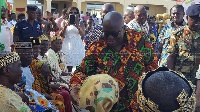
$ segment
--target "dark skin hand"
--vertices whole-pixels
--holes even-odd
[[[71,89],[70,93],[71,99],[73,103],[73,104],[78,105],[79,105],[79,95],[78,94],[80,90],[80,86],[75,86]]]
[[[53,91],[55,91],[59,89],[60,85],[61,84],[49,84],[49,85]]]
[[[29,105],[29,99],[25,94],[20,92],[16,92],[16,94],[18,94],[22,99],[22,101],[28,105]]]
[[[167,59],[167,67],[172,70],[176,69],[175,68],[175,65],[176,55],[174,54],[170,54]]]

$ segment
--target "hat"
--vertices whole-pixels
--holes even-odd
[[[15,49],[32,49],[32,42],[15,42]]]
[[[157,112],[161,112],[159,111],[166,112],[173,112],[171,111],[178,112],[184,111],[188,112],[192,112],[194,111],[195,103],[195,98],[194,87],[191,82],[186,79],[182,73],[172,71],[165,67],[161,67],[156,70],[143,75],[141,77],[138,84],[138,89],[137,100],[139,104],[139,107],[142,112],[151,112],[149,111]]]
[[[38,8],[36,5],[27,5],[27,10],[36,11]]]
[[[52,36],[50,40],[51,40],[51,42],[55,41],[56,40],[60,40],[58,39],[62,40],[62,37],[60,36]]]
[[[118,101],[119,95],[119,89],[118,84],[115,80],[115,79],[110,76],[106,74],[98,74],[90,76],[84,81],[84,82],[81,88],[80,89],[79,96],[80,100],[79,107],[85,109],[89,110],[91,112],[110,112],[110,111],[115,103]]]
[[[189,6],[187,10],[186,11],[186,15],[192,17],[190,16],[200,18],[200,4],[195,4],[190,6]]]
[[[44,40],[48,41],[49,41],[49,40],[48,36],[47,36],[43,34],[43,36],[42,34],[39,38],[40,44],[41,42],[42,41],[46,41]]]

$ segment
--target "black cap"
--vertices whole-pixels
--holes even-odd
[[[32,49],[32,43],[30,42],[15,42],[15,49]]]
[[[200,4],[196,4],[189,6],[187,10],[186,11],[186,15],[192,17],[200,18]]]
[[[138,87],[138,101],[141,110],[147,110],[149,109],[156,112],[162,111],[160,112],[171,112],[176,110],[180,110],[182,111],[187,108],[188,112],[193,112],[194,108],[195,100],[195,96],[192,83],[185,78],[183,74],[178,72],[172,71],[165,67],[161,67],[157,69],[157,70],[149,72],[148,73],[143,75],[139,82]],[[157,108],[152,108],[155,107]]]
[[[34,11],[35,11],[39,8],[35,5],[27,5],[27,10]]]

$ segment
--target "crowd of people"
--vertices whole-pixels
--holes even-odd
[[[161,25],[155,21],[155,17],[147,17],[147,11],[143,5],[137,5],[133,10],[127,9],[123,15],[115,11],[115,7],[111,3],[107,3],[102,6],[101,13],[102,24],[97,24],[97,20],[95,15],[91,16],[88,12],[85,16],[77,7],[70,7],[67,9],[63,9],[60,17],[56,18],[47,10],[43,16],[41,9],[34,5],[27,5],[27,17],[22,13],[17,15],[13,13],[7,16],[7,9],[1,5],[0,56],[0,109],[4,112],[20,112],[43,111],[47,112],[51,111],[64,112],[136,112],[179,111],[194,112],[192,111],[200,112],[200,63],[199,59],[200,47],[200,4],[191,5],[186,11],[182,5],[174,5],[170,11],[170,23]],[[183,20],[186,13],[187,17],[187,23]],[[75,72],[72,68],[76,68]]]

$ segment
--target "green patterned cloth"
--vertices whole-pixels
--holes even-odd
[[[191,31],[188,27],[189,26],[185,26],[180,28],[175,32],[174,32],[172,36],[171,36],[169,48],[168,52],[171,53],[175,53],[177,57],[176,61],[175,62],[175,71],[178,71],[183,73],[189,81],[193,81],[191,82],[196,85],[196,82],[195,75],[200,63],[200,34],[196,33],[198,32]]]

